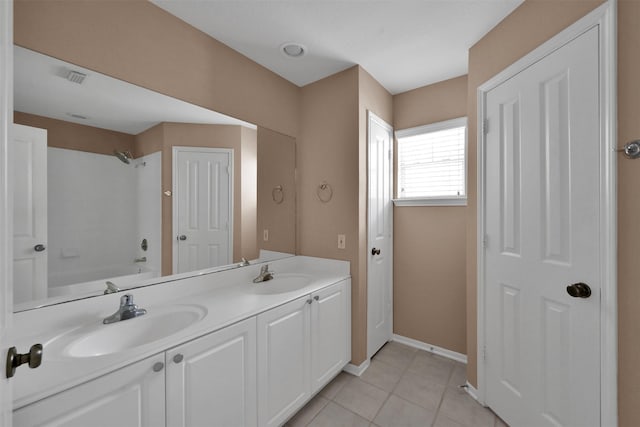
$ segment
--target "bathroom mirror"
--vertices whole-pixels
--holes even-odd
[[[17,46],[14,50],[14,121],[17,125],[11,148],[14,182],[14,311],[103,294],[108,282],[120,289],[163,283],[169,275],[228,269],[239,266],[244,259],[254,260],[295,254],[295,142],[293,138]]]

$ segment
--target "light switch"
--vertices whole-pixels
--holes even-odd
[[[345,249],[346,245],[346,236],[343,234],[339,234],[338,237],[338,249]]]

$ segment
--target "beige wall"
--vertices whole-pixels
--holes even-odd
[[[464,261],[466,256],[466,222],[467,208],[463,206],[435,207],[396,207],[394,209],[394,333],[461,353],[466,355],[466,270]],[[398,130],[466,116],[467,112],[467,76],[455,78],[393,96],[394,129]]]
[[[638,281],[637,261],[640,254],[640,226],[637,221],[640,216],[640,198],[637,191],[636,183],[640,182],[640,165],[619,155],[618,170],[618,326],[619,376],[618,374],[619,426],[637,426],[640,419],[640,372],[637,368],[640,355],[640,287]],[[640,2],[633,0],[620,0],[618,18],[618,147],[630,141],[640,138],[640,103],[640,81],[637,76],[640,65]]]
[[[352,363],[360,365],[366,358],[367,297],[366,281],[367,242],[366,238],[367,170],[367,110],[371,110],[385,121],[392,122],[392,96],[359,65],[302,88],[300,136],[297,140],[297,167],[300,171],[298,186],[298,251],[302,254],[350,261],[352,280]],[[327,203],[320,202],[316,194],[316,189],[325,180],[333,189],[333,199]],[[337,234],[346,234],[346,249],[337,249]]]
[[[293,136],[297,136],[299,88],[275,74],[145,0],[113,1],[78,1],[14,0],[14,40],[16,44],[129,82],[165,94]]]
[[[258,159],[258,180],[257,209],[258,213],[257,226],[257,245],[261,249],[290,253],[295,253],[296,238],[295,225],[296,202],[295,167],[296,146],[294,138],[263,128],[259,126],[257,151]],[[273,199],[273,189],[278,185],[282,186],[282,202],[278,204]],[[269,239],[265,242],[262,235],[265,229],[269,229]],[[280,201],[279,197],[276,193],[276,199]]]
[[[135,137],[129,134],[63,121],[16,111],[14,114],[14,122],[20,124],[48,130],[47,131],[47,146],[52,147],[61,148],[103,154],[112,155],[114,150],[134,152],[134,147]]]
[[[358,272],[358,206],[359,184],[358,159],[358,66],[352,68],[303,87],[301,91],[301,111],[300,132],[297,141],[296,165],[300,171],[298,184],[297,245],[299,254],[351,261],[352,280],[352,361],[364,361],[366,350],[366,337],[361,332],[366,326],[366,297],[363,302],[360,278]],[[333,189],[333,198],[327,203],[320,202],[316,195],[316,189],[325,180]],[[337,249],[337,234],[346,234],[346,249]]]

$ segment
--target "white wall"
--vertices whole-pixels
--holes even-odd
[[[72,275],[82,281],[99,278],[89,272],[98,270],[107,271],[118,266],[131,265],[139,247],[137,228],[138,216],[136,169],[133,164],[126,165],[114,156],[48,147],[48,239],[49,287],[76,282],[64,278]]]
[[[144,265],[149,269],[157,272],[161,272],[161,234],[162,230],[161,203],[162,192],[161,185],[161,152],[156,152],[131,161],[137,165],[135,169],[137,176],[137,241],[136,245],[137,251],[137,257],[146,257],[148,261]],[[148,251],[143,251],[140,247],[143,237],[148,241]]]

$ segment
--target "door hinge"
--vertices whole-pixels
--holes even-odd
[[[489,236],[485,234],[482,240],[482,244],[483,248],[487,248],[489,244]]]
[[[392,158],[392,151],[390,150],[388,150],[388,157],[389,161],[390,161],[394,160]]]
[[[486,362],[487,356],[487,350],[486,345],[483,345],[482,356],[484,362]]]
[[[226,171],[227,175],[230,175],[230,167],[228,164],[226,167]]]
[[[489,131],[489,118],[488,120],[487,118],[483,120],[482,128],[484,136],[485,135],[487,135]]]

